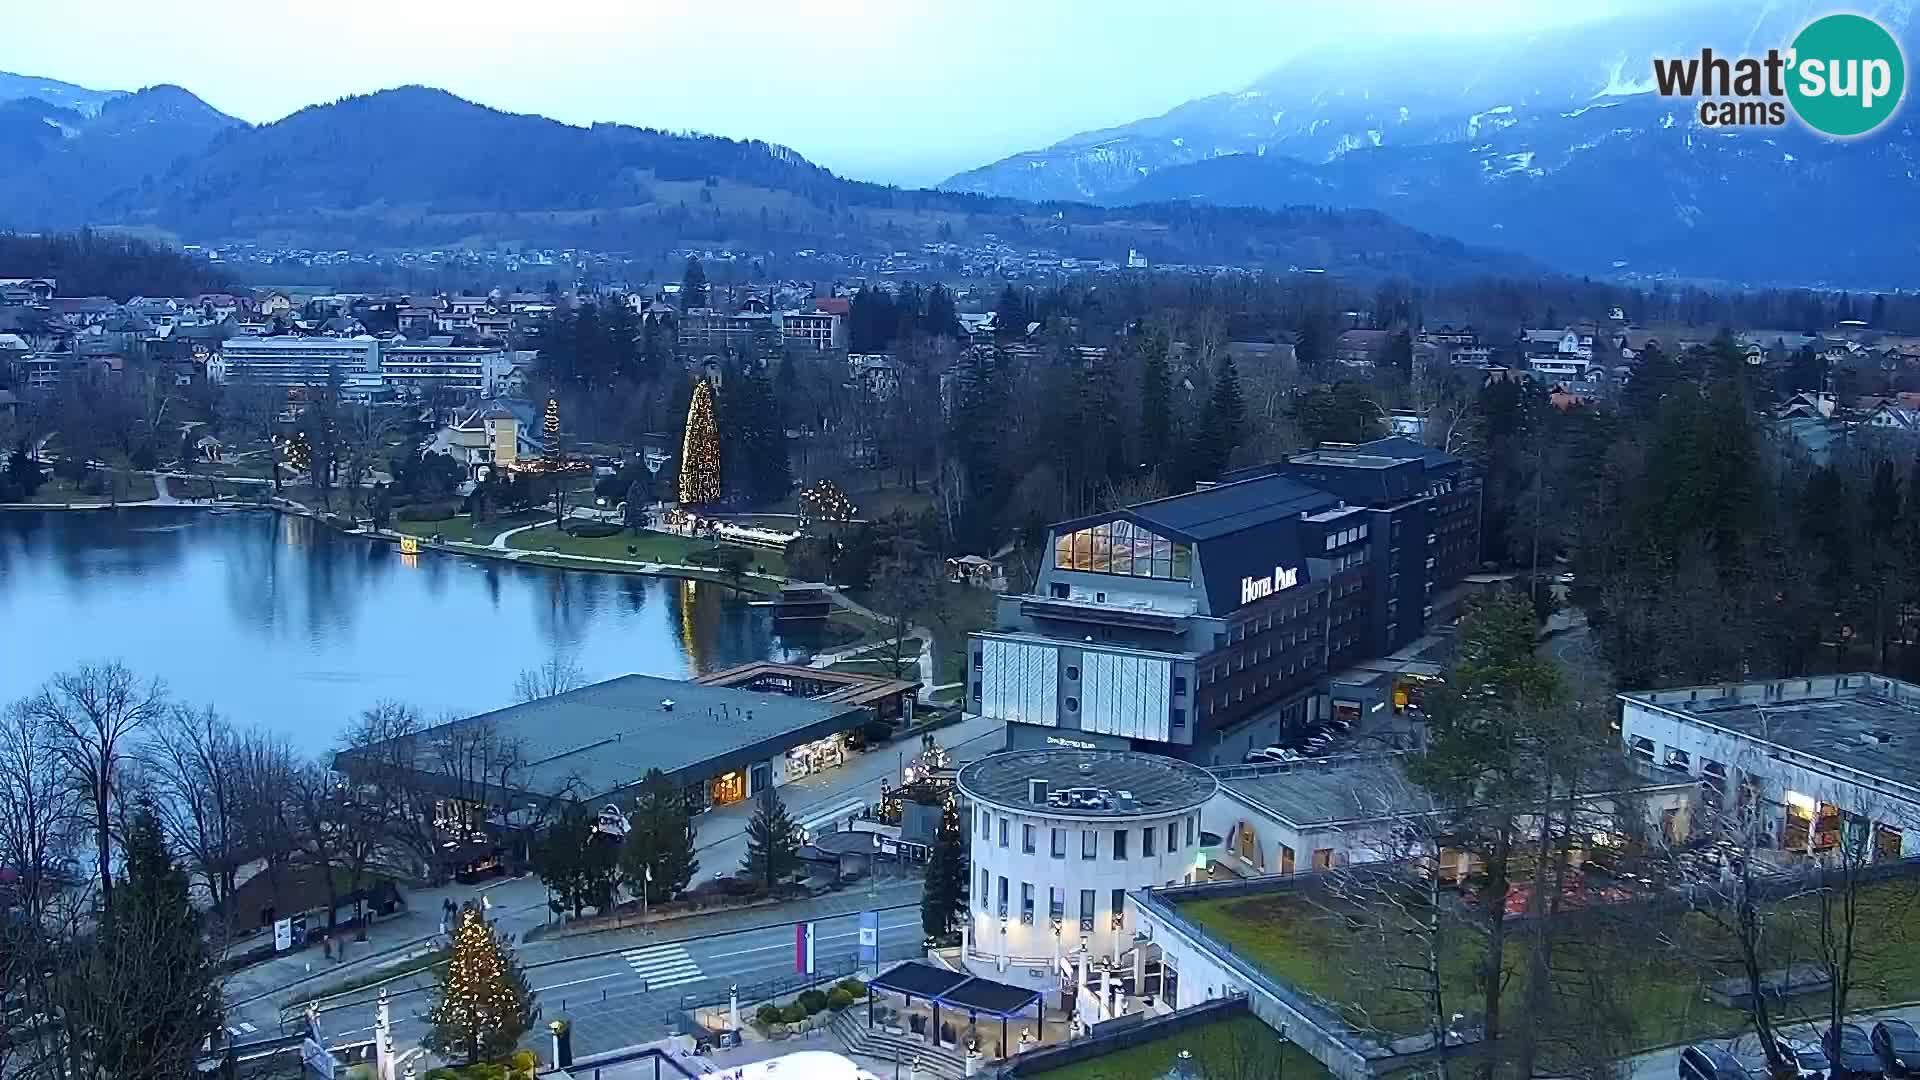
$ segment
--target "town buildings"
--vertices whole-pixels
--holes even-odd
[[[1389,653],[1420,638],[1433,618],[1437,601],[1471,569],[1478,544],[1478,489],[1457,458],[1404,439],[1391,438],[1353,447],[1328,447],[1229,476],[1193,492],[1060,523],[1050,528],[1049,556],[1029,593],[1001,596],[991,628],[969,635],[968,710],[1008,720],[1008,745],[1152,749],[1209,764],[1239,763],[1249,750],[1274,744],[1333,712],[1328,676],[1362,660]]]

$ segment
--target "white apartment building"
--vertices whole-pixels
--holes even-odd
[[[257,384],[289,387],[325,384],[331,376],[338,375],[343,383],[353,381],[355,376],[378,379],[381,368],[379,340],[364,335],[350,338],[278,336],[229,338],[208,361],[208,381]]]
[[[846,332],[843,317],[837,314],[824,312],[784,312],[778,318],[782,338],[787,344],[800,345],[819,351],[842,349],[846,344]]]
[[[1079,956],[1119,959],[1133,941],[1125,894],[1143,887],[1184,883],[1206,865],[1200,811],[1218,787],[1207,771],[1179,760],[1145,753],[1054,748],[1004,751],[965,766],[956,779],[972,813],[971,868],[972,911],[964,929],[963,957],[975,972],[1038,987],[1054,984],[1063,959]]]
[[[1813,678],[1621,693],[1620,734],[1626,752],[1643,763],[1697,781],[1703,808],[1754,813],[1753,826],[1762,843],[1818,857],[1847,844],[1870,844],[1874,860],[1920,856],[1920,686],[1873,674],[1858,673]]]
[[[380,374],[383,385],[414,397],[431,388],[452,390],[487,397],[496,396],[500,381],[513,366],[509,353],[499,348],[453,345],[450,338],[437,338],[419,342],[398,341],[385,345],[380,351]]]

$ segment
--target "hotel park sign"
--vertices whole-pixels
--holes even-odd
[[[1284,567],[1276,566],[1270,575],[1243,577],[1240,584],[1240,601],[1242,605],[1266,598],[1276,593],[1295,587],[1298,583],[1298,569],[1294,567]]]

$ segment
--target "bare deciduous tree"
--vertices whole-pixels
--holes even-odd
[[[163,716],[140,753],[146,769],[155,809],[168,835],[186,856],[213,906],[223,912],[235,887],[235,876],[245,856],[241,822],[244,777],[239,758],[239,737],[230,724],[210,706],[200,709],[177,705]]]
[[[0,919],[0,983],[21,997],[6,1008],[20,1007],[27,1015],[52,1016],[54,1011],[54,974],[63,942],[70,938],[72,909],[60,907],[56,898],[71,882],[67,867],[82,842],[82,805],[76,790],[66,782],[53,730],[21,702],[0,711],[0,864],[14,872],[4,900],[18,912],[17,918]],[[0,1040],[0,1075],[56,1076],[63,1056],[59,1028],[46,1024],[28,1024]]]
[[[85,798],[95,839],[98,878],[103,907],[112,907],[112,825],[117,775],[141,730],[164,714],[167,702],[163,684],[157,679],[143,683],[125,666],[115,662],[102,665],[89,664],[56,676],[25,704],[31,716],[54,728],[56,749],[67,777]]]
[[[556,653],[540,665],[522,670],[516,680],[515,695],[520,702],[531,702],[577,689],[585,684],[584,674],[574,658]]]

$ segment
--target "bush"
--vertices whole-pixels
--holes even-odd
[[[867,744],[871,746],[876,746],[884,743],[891,738],[895,730],[892,724],[886,721],[877,719],[866,722],[862,729],[862,735]]]
[[[523,1048],[517,1050],[510,1056],[509,1061],[512,1071],[516,1074],[530,1078],[534,1076],[539,1064],[538,1056],[531,1050]]]
[[[826,1003],[828,1008],[835,1011],[840,1011],[852,1005],[855,998],[843,987],[835,986],[826,996]]]
[[[797,1003],[804,1008],[807,1015],[811,1015],[822,1011],[827,1006],[827,995],[823,992],[816,989],[811,989],[798,994]]]
[[[779,1006],[771,1004],[764,1004],[759,1007],[755,1015],[756,1020],[764,1026],[770,1026],[783,1021],[783,1010]]]
[[[457,506],[452,503],[431,502],[412,505],[398,509],[394,515],[398,520],[413,522],[435,522],[451,519],[457,511]]]
[[[868,988],[861,980],[854,978],[848,978],[837,984],[835,988],[846,992],[852,1000],[864,999],[868,992]]]
[[[580,538],[603,538],[617,535],[623,531],[623,527],[615,524],[602,522],[573,522],[568,525],[565,530],[569,536]]]
[[[807,1009],[797,1001],[786,1005],[781,1011],[783,1023],[798,1023],[804,1021],[809,1014]]]
[[[709,566],[731,574],[743,572],[752,561],[753,555],[740,547],[722,546],[716,548],[703,548],[692,551],[687,557],[687,561],[690,565],[701,566]]]

